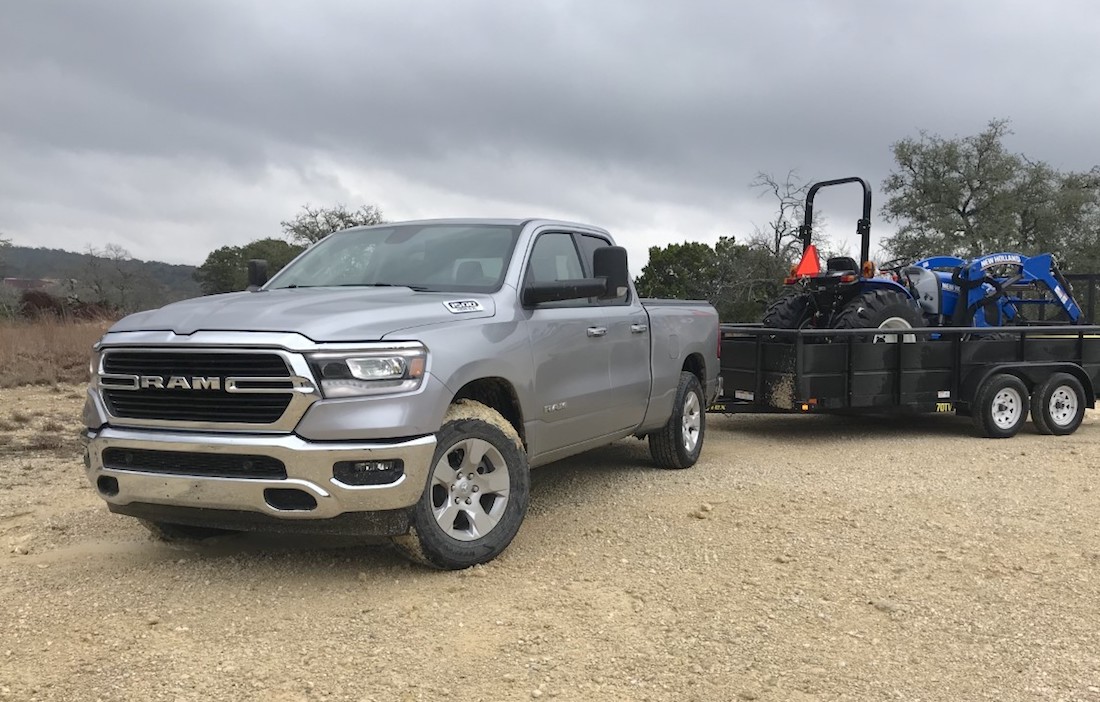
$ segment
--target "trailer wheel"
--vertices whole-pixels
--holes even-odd
[[[978,390],[971,415],[976,433],[980,436],[991,438],[1008,438],[1014,436],[1020,429],[1027,418],[1029,407],[1029,397],[1026,385],[1018,377],[1008,374],[996,374],[985,380]]]
[[[836,329],[860,329],[903,330],[924,326],[924,319],[918,305],[904,294],[893,290],[876,289],[863,292],[852,299],[840,312],[831,326]],[[876,334],[867,338],[876,343],[897,343],[899,334]],[[905,334],[900,337],[906,343],[916,342],[916,334]]]
[[[424,492],[412,511],[411,533],[393,539],[394,545],[411,560],[439,569],[458,570],[489,561],[501,553],[511,542],[518,531],[527,511],[529,492],[529,468],[526,454],[515,428],[497,411],[479,402],[464,400],[452,404],[437,435],[437,444]]]
[[[681,375],[676,394],[672,413],[667,423],[659,430],[649,433],[648,437],[651,456],[659,467],[669,469],[685,469],[695,464],[700,454],[705,436],[706,413],[702,387],[698,379],[694,374],[684,371]]]
[[[1086,398],[1083,386],[1078,379],[1068,373],[1057,373],[1052,375],[1035,389],[1031,402],[1031,415],[1033,423],[1040,434],[1055,435],[1067,435],[1073,433],[1080,425],[1084,416],[1086,404]]]
[[[799,329],[805,327],[813,316],[813,310],[811,304],[811,295],[803,293],[785,296],[773,301],[765,311],[762,321],[763,326],[771,328],[784,329]]]

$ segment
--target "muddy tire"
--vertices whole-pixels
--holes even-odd
[[[142,519],[138,521],[158,540],[170,543],[198,542],[213,538],[240,533],[235,531],[211,527],[188,525],[153,521]]]
[[[1026,385],[1018,377],[1008,374],[995,374],[983,382],[976,395],[975,400],[971,407],[971,416],[975,432],[979,436],[990,438],[1008,438],[1017,434],[1027,418],[1029,407],[1029,396]]]
[[[807,326],[813,314],[812,300],[810,294],[796,294],[780,298],[771,303],[764,313],[762,323],[764,327],[780,329],[799,329]]]
[[[451,406],[437,435],[437,443],[424,492],[412,511],[410,533],[393,539],[394,545],[408,558],[423,565],[446,570],[464,569],[493,559],[509,545],[518,531],[527,511],[530,481],[527,457],[515,428],[497,411],[477,402],[462,399]]]
[[[698,379],[694,374],[684,371],[681,375],[676,394],[672,413],[667,423],[659,430],[649,433],[648,438],[651,457],[659,467],[669,469],[685,469],[695,464],[701,452],[705,436],[706,408],[702,387]]]
[[[1032,395],[1031,404],[1031,417],[1038,433],[1049,435],[1067,435],[1073,433],[1080,425],[1084,416],[1087,399],[1083,386],[1078,379],[1068,373],[1055,373],[1037,387]]]
[[[917,304],[901,292],[884,289],[874,289],[862,293],[853,298],[838,314],[832,326],[836,329],[883,329],[903,330],[925,326],[923,316]],[[858,338],[875,342],[895,343],[900,336],[903,341],[908,343],[916,340],[916,334],[878,334]]]

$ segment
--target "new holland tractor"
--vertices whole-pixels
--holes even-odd
[[[786,281],[787,293],[767,307],[763,320],[764,326],[774,328],[858,329],[901,330],[923,327],[972,327],[991,328],[1047,322],[1074,324],[1081,322],[1082,313],[1050,253],[1027,257],[1017,253],[992,253],[968,260],[952,256],[933,256],[910,264],[900,259],[876,267],[869,258],[871,189],[863,178],[851,177],[815,183],[808,191],[800,234],[804,247],[803,258]],[[863,188],[862,216],[856,226],[861,242],[860,264],[850,257],[831,257],[822,271],[818,253],[812,242],[813,199],[820,188],[858,182]],[[879,333],[871,337],[876,341],[895,341],[899,335]]]

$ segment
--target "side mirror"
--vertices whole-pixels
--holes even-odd
[[[598,278],[606,279],[606,290],[599,296],[604,299],[620,297],[626,294],[629,289],[629,275],[626,249],[618,246],[597,248],[593,253],[594,275]]]
[[[591,279],[581,279],[557,281],[530,285],[524,288],[521,299],[523,306],[533,306],[539,303],[604,296],[606,292],[606,284],[602,278],[593,278]]]
[[[263,259],[250,259],[247,264],[248,284],[247,291],[254,292],[258,290],[268,281],[267,261]]]

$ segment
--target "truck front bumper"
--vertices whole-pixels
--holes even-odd
[[[106,428],[86,433],[85,465],[89,481],[114,512],[128,513],[130,504],[142,510],[163,506],[168,514],[175,508],[258,513],[282,522],[330,519],[344,514],[404,509],[414,505],[425,489],[436,442],[434,434],[395,442],[310,442],[293,435],[228,435]],[[349,485],[335,478],[334,467],[338,462],[372,462],[401,461],[403,471],[391,482],[374,485]],[[235,464],[232,456],[271,458],[285,466],[285,477],[238,477],[216,475],[220,466]],[[104,451],[120,449],[109,454],[112,458],[105,466]]]

